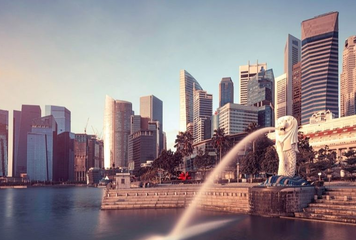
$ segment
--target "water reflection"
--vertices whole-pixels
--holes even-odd
[[[25,189],[0,189],[0,236],[0,240],[15,239],[89,239],[127,240],[146,239],[150,236],[155,235],[166,236],[170,231],[182,213],[182,209],[138,210],[126,210],[100,211],[100,205],[103,194],[103,189],[74,187],[58,188],[41,187]],[[347,225],[289,220],[274,218],[264,218],[255,216],[228,214],[200,211],[196,211],[190,227],[210,222],[232,220],[217,229],[208,229],[211,231],[189,238],[196,240],[236,239],[241,240],[295,240],[299,239],[308,240],[330,239],[341,240],[354,239],[355,227]]]

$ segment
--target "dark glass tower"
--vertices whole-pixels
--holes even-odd
[[[338,12],[331,12],[306,20],[302,22],[302,49],[301,78],[301,124],[308,124],[310,118],[314,112],[329,110],[338,117],[339,112],[338,107],[338,16]]]
[[[227,78],[222,78],[222,79],[219,85],[219,107],[221,107],[225,105],[227,103],[233,103],[234,101],[234,85],[231,78],[229,77],[225,77]]]
[[[0,110],[0,177],[8,176],[8,111],[2,110]]]

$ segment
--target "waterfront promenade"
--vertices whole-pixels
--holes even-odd
[[[216,184],[204,192],[199,193],[200,184],[158,185],[155,187],[147,188],[115,189],[107,190],[103,198],[101,208],[103,210],[148,209],[177,208],[184,208],[191,204],[194,198],[197,197],[197,208],[205,210],[219,211],[230,213],[239,213],[271,217],[280,217],[307,220],[324,221],[328,221],[351,224],[356,224],[356,182],[351,182],[334,181],[325,183],[323,187],[316,187],[312,186],[304,187],[258,187],[259,183],[230,183],[222,185]]]

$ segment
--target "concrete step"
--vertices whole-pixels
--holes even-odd
[[[322,199],[329,200],[335,200],[344,201],[355,200],[356,202],[356,196],[342,195],[324,195],[323,194]]]
[[[356,203],[356,201],[354,200],[350,200],[344,201],[346,200],[338,200],[332,199],[328,200],[324,199],[318,199],[314,202],[319,203],[325,203],[329,204],[342,205],[355,205]]]
[[[318,207],[309,207],[304,209],[304,212],[319,214],[324,214],[338,216],[351,216],[356,217],[356,210],[348,210],[332,208],[333,209]]]
[[[298,218],[302,218],[313,219],[330,221],[337,222],[351,223],[356,224],[356,217],[354,216],[339,216],[324,214],[313,213],[307,212],[297,212],[299,213],[295,213],[295,217]]]
[[[309,207],[315,207],[331,209],[350,210],[356,210],[356,205],[352,204],[348,205],[340,204],[329,204],[327,200],[326,202],[322,203],[311,203],[310,202]]]

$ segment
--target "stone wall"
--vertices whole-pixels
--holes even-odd
[[[255,215],[270,216],[294,216],[294,212],[300,212],[305,207],[313,200],[315,192],[314,187],[257,187],[253,188],[250,188],[249,200],[250,208],[250,213]]]

